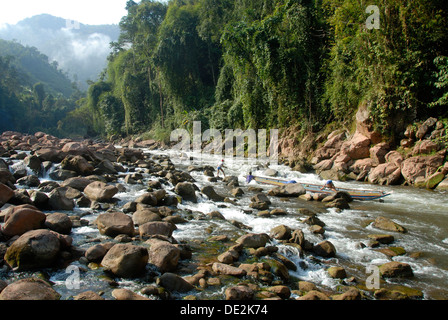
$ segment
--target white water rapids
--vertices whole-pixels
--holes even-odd
[[[414,273],[414,278],[386,280],[388,284],[402,285],[423,291],[424,299],[448,299],[448,214],[446,193],[418,189],[411,187],[387,187],[355,182],[335,182],[337,187],[346,187],[354,189],[378,189],[393,193],[382,201],[352,202],[350,210],[322,209],[318,214],[319,219],[326,223],[324,237],[311,233],[301,220],[306,217],[298,213],[298,208],[314,205],[300,200],[292,199],[285,201],[279,198],[271,197],[272,204],[269,209],[281,208],[289,211],[287,216],[258,217],[255,210],[250,214],[250,193],[237,200],[237,204],[213,202],[198,192],[198,203],[185,202],[178,205],[178,209],[205,214],[218,210],[227,220],[194,219],[185,224],[180,224],[172,236],[179,241],[207,240],[212,234],[244,234],[228,221],[235,220],[251,228],[251,232],[269,234],[271,229],[280,225],[286,225],[293,229],[302,229],[306,239],[313,243],[318,243],[325,239],[333,243],[337,251],[337,258],[321,259],[321,263],[314,261],[308,254],[301,258],[296,249],[273,240],[273,244],[277,245],[281,253],[287,257],[297,265],[297,271],[290,271],[291,276],[314,283],[319,286],[334,289],[340,284],[340,280],[331,279],[326,271],[329,266],[340,265],[346,269],[348,277],[363,279],[367,278],[366,270],[370,265],[378,266],[392,260],[409,263]],[[66,280],[70,275],[63,270],[49,273],[49,278],[65,299],[87,290],[105,291],[106,298],[110,291],[109,285],[101,279],[102,269],[92,270],[75,261],[74,264],[81,269],[80,287],[67,291]],[[226,159],[224,170],[227,176],[237,176],[240,184],[245,190],[247,186],[245,177],[250,170],[255,175],[262,175],[266,168],[259,164],[256,159]],[[368,234],[393,234],[395,241],[391,246],[403,247],[407,254],[391,258],[369,247],[361,246],[368,243]],[[177,169],[187,170],[188,165],[216,167],[222,158],[211,155],[187,154],[188,158],[193,160],[188,163],[176,160],[172,151],[144,151],[149,154],[170,156]],[[73,245],[87,248],[93,244],[87,240],[92,239],[112,240],[99,234],[95,226],[90,225],[72,229]],[[301,182],[323,184],[324,181],[314,174],[304,174],[292,171],[289,167],[281,165],[269,166],[278,171],[279,176]],[[405,227],[409,231],[404,234],[381,231],[371,226],[370,222],[379,216],[384,216]],[[145,185],[127,185],[122,177],[117,181],[126,187],[126,191],[116,195],[121,205],[134,200],[146,191]],[[211,183],[201,170],[190,172],[200,190],[205,185],[213,185],[218,194],[229,196],[230,189],[221,182]],[[139,280],[119,280],[120,287],[136,290],[147,284]],[[88,209],[75,208],[74,214],[82,215],[85,220],[94,221],[99,213]],[[251,184],[267,191],[273,186],[263,186],[251,181]],[[170,183],[162,185],[170,194],[174,188]],[[148,174],[143,174],[146,180],[158,179]],[[24,278],[29,273],[14,275],[18,278]],[[41,181],[50,180],[47,175]],[[201,155],[202,163],[196,161]],[[20,161],[16,161],[16,165],[20,165]]]

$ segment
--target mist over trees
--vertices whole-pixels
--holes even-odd
[[[54,63],[67,74],[71,81],[75,81],[81,89],[87,90],[88,86],[87,81],[96,81],[100,73],[107,65],[107,58],[110,53],[110,43],[117,40],[120,32],[118,25],[99,25],[95,26],[79,24],[74,21],[68,21],[62,18],[56,17],[46,14],[42,14],[21,21],[15,25],[9,25],[4,28],[0,28],[0,38],[11,41],[13,40],[25,46],[36,47],[39,51],[48,56],[51,63]]]

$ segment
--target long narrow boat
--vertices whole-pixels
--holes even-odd
[[[252,176],[252,179],[261,184],[266,184],[278,186],[282,186],[288,184],[300,183],[308,193],[321,193],[330,195],[334,193],[335,191],[327,188],[322,189],[322,185],[311,184],[307,183],[301,183],[294,180],[289,180],[267,177]],[[382,191],[372,190],[359,190],[344,188],[336,188],[336,191],[339,191],[347,192],[353,199],[366,201],[367,200],[375,200],[383,198],[391,194]]]

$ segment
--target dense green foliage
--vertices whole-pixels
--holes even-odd
[[[74,102],[81,97],[81,93],[77,90],[63,73],[57,67],[57,63],[50,64],[47,57],[43,55],[33,47],[25,47],[17,43],[0,40],[0,131],[13,130],[28,133],[33,133],[39,131],[45,131],[59,136],[75,133],[75,130],[66,131],[58,127],[71,111],[75,111],[79,106]],[[79,127],[85,135],[85,124]]]
[[[113,45],[114,52],[110,57],[109,66],[102,79],[90,88],[86,105],[94,116],[95,129],[104,134],[126,134],[150,131],[157,137],[165,137],[174,128],[190,128],[193,120],[201,120],[203,128],[283,128],[297,124],[304,131],[321,129],[331,121],[350,122],[360,105],[368,105],[377,129],[392,134],[411,122],[430,115],[446,115],[447,97],[447,62],[446,57],[447,3],[440,0],[377,1],[379,29],[368,28],[368,19],[372,19],[373,12],[366,11],[368,5],[362,1],[344,0],[313,1],[309,0],[173,0],[166,3],[144,0],[139,3],[129,0],[127,5],[128,15],[122,19],[120,26],[122,31],[119,41]]]
[[[118,41],[113,43],[108,65],[96,83],[92,83],[79,108],[72,112],[59,126],[69,133],[84,124],[84,132],[93,129],[95,133],[106,136],[135,134],[146,132],[156,138],[167,138],[172,130],[178,128],[191,129],[193,121],[201,121],[202,129],[215,128],[222,130],[226,128],[259,129],[298,127],[303,133],[320,130],[330,123],[338,122],[349,126],[359,106],[369,107],[375,128],[392,137],[409,123],[431,116],[447,117],[448,68],[447,51],[448,3],[444,0],[377,0],[369,3],[359,0],[172,0],[167,3],[149,0],[134,1],[129,0],[126,8],[128,13],[120,23],[121,34]],[[45,104],[39,86],[34,86],[34,99],[39,106]],[[367,10],[369,5],[374,5],[378,10]]]

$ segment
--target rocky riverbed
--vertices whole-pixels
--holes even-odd
[[[2,225],[0,239],[1,263],[0,300],[31,299],[122,300],[163,299],[235,300],[258,299],[302,300],[416,299],[447,298],[446,290],[427,290],[427,286],[419,284],[420,268],[399,258],[419,259],[419,252],[408,252],[400,244],[402,238],[415,233],[405,225],[372,210],[367,203],[352,202],[343,194],[312,199],[299,186],[289,190],[244,183],[244,176],[249,169],[261,173],[268,169],[257,163],[249,163],[243,159],[230,159],[226,177],[217,177],[212,157],[198,162],[194,155],[187,155],[189,161],[171,162],[170,150],[161,150],[155,141],[143,141],[136,145],[117,146],[97,141],[76,141],[61,139],[42,133],[27,135],[6,131],[1,137],[0,156],[0,217]],[[365,260],[375,260],[374,268],[367,270]],[[355,238],[350,236],[356,228],[348,222],[359,221]],[[347,224],[339,231],[342,219]],[[356,259],[349,255],[356,251]]]

